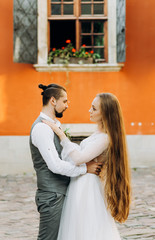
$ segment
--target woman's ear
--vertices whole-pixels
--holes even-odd
[[[50,102],[52,106],[56,106],[56,99],[52,96],[50,100]]]

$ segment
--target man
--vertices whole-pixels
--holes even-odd
[[[47,86],[40,84],[39,87],[43,90],[42,94],[43,96],[43,106],[42,111],[37,119],[32,126],[30,137],[30,146],[32,158],[37,177],[37,183],[36,202],[38,210],[40,214],[40,220],[38,240],[56,240],[58,232],[62,208],[64,199],[69,181],[69,177],[73,177],[81,175],[86,173],[86,172],[98,174],[101,168],[101,164],[93,162],[87,163],[80,166],[76,166],[72,163],[61,160],[61,152],[62,148],[58,137],[52,130],[50,127],[42,122],[43,118],[44,119],[55,122],[60,128],[60,123],[55,117],[62,117],[64,112],[68,107],[67,98],[67,94],[65,88],[56,84],[51,84]]]

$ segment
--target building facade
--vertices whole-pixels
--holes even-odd
[[[0,68],[1,72],[0,77],[0,159],[1,166],[0,173],[20,173],[32,171],[32,166],[29,149],[28,141],[31,125],[40,112],[42,105],[40,91],[38,84],[45,84],[56,83],[65,86],[67,90],[70,103],[69,108],[65,113],[62,122],[65,126],[69,127],[72,134],[76,136],[85,136],[90,134],[94,128],[89,119],[89,109],[92,101],[96,94],[102,92],[111,92],[117,96],[121,104],[124,117],[130,158],[132,167],[140,167],[155,166],[155,98],[154,94],[155,86],[155,49],[154,44],[155,34],[155,30],[154,26],[155,18],[154,12],[155,4],[154,0],[145,1],[123,0],[90,1],[53,1],[53,6],[49,6],[49,1],[44,0],[22,1],[18,0],[1,1],[0,28],[1,43],[0,46]],[[75,23],[74,36],[73,41],[77,50],[83,42],[83,36],[81,28],[83,22],[89,22],[93,25],[99,22],[104,22],[104,34],[96,33],[104,36],[104,46],[100,43],[95,45],[95,31],[88,34],[94,42],[89,45],[96,51],[105,51],[101,56],[101,61],[95,64],[89,65],[78,64],[73,66],[69,64],[64,66],[47,64],[47,57],[49,49],[53,46],[51,40],[54,34],[51,23],[57,24],[61,20],[62,28],[57,28],[56,33],[60,34],[68,20]],[[85,13],[82,15],[78,14],[76,9],[80,9]],[[67,34],[73,33],[73,27],[65,36],[72,36]],[[24,19],[22,14],[23,8],[29,10],[24,12]],[[30,27],[26,33],[27,20]],[[56,11],[60,8],[60,14],[59,11],[52,15],[52,11]],[[48,10],[53,8],[55,3],[57,10]],[[65,9],[67,3],[74,6],[69,6]],[[105,8],[100,8],[102,3]],[[98,6],[94,5],[98,2]]]

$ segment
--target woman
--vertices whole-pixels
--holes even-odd
[[[124,125],[120,106],[116,97],[109,93],[101,93],[96,96],[92,103],[90,111],[90,120],[96,123],[98,128],[96,132],[81,142],[80,146],[74,143],[70,142],[61,129],[60,129],[53,123],[45,121],[55,132],[59,137],[63,147],[62,158],[68,161],[72,161],[77,165],[85,163],[95,158],[96,161],[103,161],[103,167],[99,177],[92,174],[87,174],[74,178],[72,178],[68,189],[62,213],[60,227],[58,236],[58,240],[121,240],[115,224],[115,220],[119,222],[124,222],[127,218],[129,213],[130,197],[130,178],[126,145]]]

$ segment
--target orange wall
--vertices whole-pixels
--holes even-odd
[[[155,13],[154,15],[155,4],[154,0],[145,1],[137,0],[127,0],[126,38],[127,50],[125,67],[119,73],[108,73],[104,72],[92,73],[76,73],[70,72],[68,76],[64,73],[40,73],[36,72],[32,65],[26,64],[17,64],[12,62],[13,54],[13,7],[12,0],[9,0],[0,2],[0,66],[0,135],[28,135],[30,130],[30,126],[39,113],[41,108],[41,98],[40,91],[37,87],[39,83],[48,84],[52,82],[66,86],[71,103],[63,119],[63,123],[90,123],[88,111],[92,100],[97,93],[105,91],[114,93],[119,99],[123,110],[127,134],[155,134],[155,125],[151,125],[155,122],[155,31]],[[137,126],[140,121],[143,126]],[[132,121],[135,125],[131,126]]]

